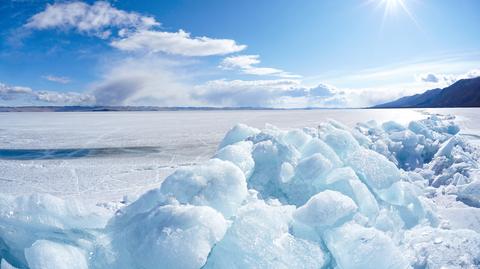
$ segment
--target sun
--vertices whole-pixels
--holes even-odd
[[[368,3],[375,3],[377,7],[378,8],[383,9],[383,18],[382,25],[388,18],[393,16],[398,15],[399,12],[403,13],[409,17],[415,25],[419,26],[413,14],[410,10],[407,4],[408,0],[369,0]]]
[[[407,12],[408,14],[408,9],[405,4],[404,0],[379,0],[381,5],[383,5],[387,14],[391,14],[396,11],[400,8]]]

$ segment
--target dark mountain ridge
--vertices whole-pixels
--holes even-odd
[[[421,94],[403,97],[394,101],[374,106],[373,108],[423,108],[446,107],[480,107],[480,77],[469,79],[462,79],[447,87],[442,89],[435,89],[429,90]]]

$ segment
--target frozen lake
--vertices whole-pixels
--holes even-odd
[[[213,155],[219,142],[230,128],[237,123],[243,123],[260,129],[268,123],[284,128],[314,127],[328,119],[334,119],[352,127],[358,122],[373,120],[381,123],[389,120],[393,120],[404,123],[426,117],[424,110],[432,113],[451,114],[455,115],[464,135],[476,143],[480,140],[480,109],[396,109],[380,110],[338,109],[336,110],[312,110],[198,111],[142,112],[46,113],[0,113],[0,193],[21,194],[37,192],[54,194],[60,196],[72,196],[92,200],[117,200],[127,193],[139,194],[160,184],[165,177],[177,167],[205,161]]]

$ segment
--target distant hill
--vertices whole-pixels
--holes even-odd
[[[273,110],[273,108],[243,107],[168,107],[146,106],[22,106],[18,107],[0,107],[0,112],[105,112],[128,111],[199,111],[222,110]]]
[[[429,90],[421,94],[403,97],[394,101],[374,106],[373,108],[419,108],[442,107],[480,107],[480,77],[460,80],[450,86],[442,89],[435,89]]]

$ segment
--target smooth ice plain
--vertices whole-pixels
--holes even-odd
[[[216,111],[196,112],[114,113],[0,113],[0,268],[343,268],[480,268],[480,183],[478,139],[480,135],[479,109],[444,109],[412,110],[395,110]]]

